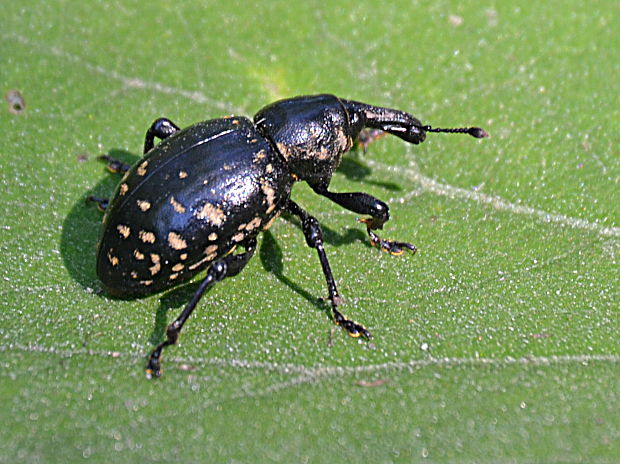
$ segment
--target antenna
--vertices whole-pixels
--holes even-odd
[[[434,128],[430,125],[426,125],[421,128],[427,132],[432,132],[455,133],[465,133],[470,135],[476,138],[484,138],[490,136],[487,132],[481,128],[477,127],[459,128]]]

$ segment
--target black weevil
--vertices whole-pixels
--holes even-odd
[[[261,109],[252,120],[235,116],[201,122],[182,130],[166,118],[157,119],[146,132],[143,158],[132,167],[105,156],[110,170],[126,172],[111,201],[91,197],[105,212],[98,250],[97,273],[109,294],[121,298],[139,297],[159,292],[184,282],[206,269],[206,274],[195,293],[176,320],[168,326],[165,341],[156,347],[149,357],[147,372],[149,376],[160,376],[160,358],[163,348],[176,343],[181,329],[205,291],[215,283],[239,273],[255,252],[258,232],[268,229],[284,211],[299,217],[307,244],[316,249],[327,284],[334,322],[355,337],[371,338],[370,332],[363,326],[344,317],[337,308],[341,301],[324,248],[319,222],[289,198],[295,181],[306,181],[314,191],[348,210],[371,217],[363,219],[372,244],[394,255],[416,250],[415,245],[380,238],[375,232],[389,219],[389,209],[385,203],[366,193],[338,193],[327,190],[331,179],[342,158],[366,128],[387,132],[413,144],[424,142],[427,132],[466,133],[477,138],[487,137],[486,132],[479,128],[440,129],[422,125],[418,119],[405,112],[338,98],[325,94],[280,100]],[[154,147],[155,136],[163,141]],[[234,254],[240,246],[245,251]]]

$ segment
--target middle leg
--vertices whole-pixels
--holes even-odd
[[[350,336],[355,337],[362,337],[366,339],[371,339],[372,335],[364,326],[348,319],[337,309],[342,300],[337,290],[336,284],[323,245],[322,231],[316,218],[311,216],[294,202],[289,200],[287,206],[287,211],[297,216],[301,219],[303,232],[308,246],[316,249],[328,287],[329,297],[332,307],[333,319],[335,323],[345,329]]]
[[[149,359],[146,371],[148,377],[159,377],[161,374],[160,360],[163,350],[168,346],[176,344],[178,338],[183,326],[194,310],[206,290],[225,278],[237,275],[245,266],[254,254],[256,247],[256,238],[252,238],[245,242],[244,246],[246,250],[244,253],[228,255],[213,264],[208,268],[206,276],[189,302],[178,317],[167,327],[166,334],[166,340],[159,344],[152,352]]]

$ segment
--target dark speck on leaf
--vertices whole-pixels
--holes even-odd
[[[25,101],[21,93],[17,90],[10,90],[6,93],[5,98],[9,105],[9,111],[13,114],[17,115],[22,114],[25,110]]]

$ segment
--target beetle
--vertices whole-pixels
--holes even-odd
[[[358,138],[369,130],[392,134],[412,144],[423,143],[428,132],[465,133],[477,138],[487,137],[487,132],[477,127],[448,129],[432,128],[406,112],[344,99],[327,93],[279,100],[261,109],[252,120],[238,115],[204,121],[182,129],[165,117],[155,120],[146,133],[143,158],[131,167],[104,155],[110,170],[125,172],[111,201],[91,197],[105,212],[97,256],[97,273],[108,294],[122,298],[140,297],[163,291],[187,281],[206,269],[206,275],[181,313],[166,329],[166,339],[150,353],[146,375],[158,377],[161,373],[160,357],[164,348],[176,343],[183,326],[206,290],[225,278],[238,275],[256,251],[258,233],[267,230],[283,212],[299,217],[307,245],[316,250],[326,281],[334,322],[352,336],[369,339],[373,336],[364,326],[345,317],[338,309],[342,301],[325,251],[320,223],[290,198],[293,184],[304,180],[318,194],[353,212],[370,217],[363,219],[371,244],[393,255],[416,251],[416,247],[409,243],[384,239],[375,234],[390,218],[388,205],[365,192],[337,193],[327,189],[344,153],[350,150]],[[162,140],[155,146],[155,138]]]

